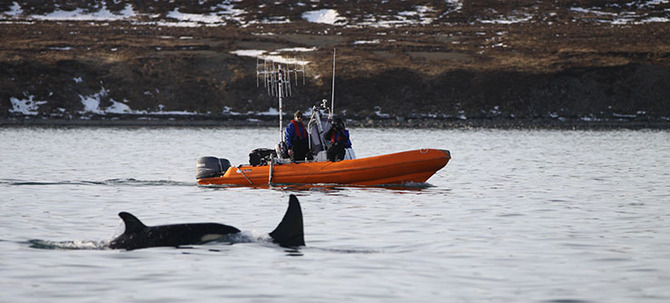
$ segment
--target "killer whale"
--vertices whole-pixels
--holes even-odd
[[[186,245],[196,245],[214,241],[224,241],[232,235],[239,234],[240,230],[235,227],[217,223],[191,223],[151,226],[147,226],[136,217],[128,212],[120,212],[119,214],[125,225],[125,232],[109,243],[109,248],[130,250],[154,247],[176,247]],[[305,245],[304,236],[302,212],[300,204],[296,196],[291,194],[289,198],[289,204],[285,214],[278,226],[269,234],[273,242],[283,247],[296,247]]]

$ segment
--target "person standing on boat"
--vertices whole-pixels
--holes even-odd
[[[285,130],[285,137],[288,153],[291,158],[293,162],[300,161],[304,161],[307,156],[309,150],[308,143],[308,135],[305,127],[302,122],[303,117],[302,112],[299,110],[294,113],[294,119],[289,122]]]
[[[341,118],[335,118],[334,122],[330,129],[323,135],[326,140],[330,140],[331,144],[327,151],[327,159],[333,162],[339,161],[344,159],[346,151],[346,148],[351,148],[351,143],[349,135],[349,131],[347,130],[343,121]]]

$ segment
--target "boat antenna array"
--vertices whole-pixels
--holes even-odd
[[[257,87],[260,87],[261,78],[268,91],[268,95],[275,97],[280,97],[284,98],[292,95],[291,81],[293,78],[293,85],[298,85],[298,78],[299,74],[302,74],[302,85],[305,85],[305,69],[303,64],[294,59],[294,63],[279,63],[265,59],[257,59]]]
[[[260,87],[260,81],[262,80],[264,85],[267,89],[268,95],[278,98],[279,129],[280,135],[280,142],[284,142],[283,122],[282,124],[283,98],[291,97],[292,93],[291,81],[292,79],[295,86],[299,85],[298,78],[299,74],[302,74],[302,85],[305,85],[305,72],[304,63],[300,62],[294,58],[293,63],[280,63],[265,59],[263,59],[257,58],[257,87]]]

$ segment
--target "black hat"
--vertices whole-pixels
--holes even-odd
[[[338,117],[337,116],[334,120],[334,125],[336,126],[340,126],[338,127],[344,128],[345,126],[343,119],[342,119]]]

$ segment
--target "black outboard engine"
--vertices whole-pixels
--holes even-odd
[[[228,159],[219,158],[209,156],[211,157],[202,157],[197,161],[196,168],[196,179],[216,177],[222,176],[227,171],[231,164]]]

